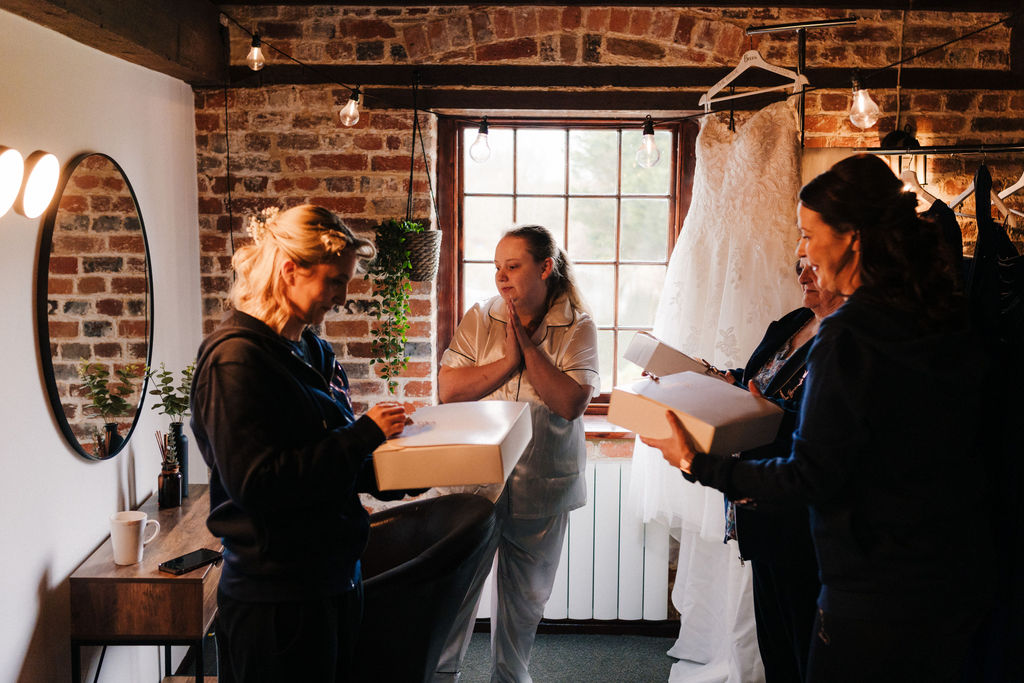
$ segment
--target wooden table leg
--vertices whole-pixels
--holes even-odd
[[[80,646],[77,641],[72,640],[71,646],[72,668],[71,674],[73,683],[81,683],[81,671],[80,650]]]
[[[200,637],[197,642],[197,654],[195,662],[196,678],[196,683],[204,683],[204,638]]]

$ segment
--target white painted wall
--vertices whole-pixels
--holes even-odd
[[[86,462],[65,444],[52,416],[42,380],[34,326],[33,292],[41,219],[29,220],[11,212],[0,218],[0,364],[3,380],[0,395],[0,632],[0,681],[46,682],[70,680],[68,576],[108,535],[108,514],[135,505],[154,489],[159,467],[152,431],[166,428],[166,419],[147,406],[134,437],[123,453],[107,462]],[[119,162],[134,187],[148,235],[154,271],[155,303],[154,362],[164,361],[172,368],[182,367],[192,358],[201,338],[193,94],[188,84],[96,51],[0,9],[0,145],[17,148],[24,156],[39,148],[56,154],[62,165],[83,151],[102,151]],[[158,680],[158,647],[109,649],[103,663],[100,682]],[[191,481],[204,481],[206,471],[197,453],[191,453]],[[87,647],[85,669],[91,682],[98,652]]]

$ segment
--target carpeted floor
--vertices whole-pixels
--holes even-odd
[[[576,683],[582,681],[589,683],[654,683],[667,681],[671,665],[676,661],[665,654],[674,642],[675,638],[627,635],[538,634],[531,656],[530,673],[536,683]],[[490,665],[489,633],[474,633],[463,669],[461,683],[485,683],[489,681]],[[216,675],[216,647],[212,637],[208,637],[204,646],[204,670],[209,675]],[[190,666],[184,673],[193,671]]]
[[[535,683],[576,683],[582,681],[589,683],[613,682],[618,683],[654,683],[667,681],[672,664],[676,661],[665,654],[676,638],[627,635],[560,634],[538,634],[531,656],[529,671]],[[460,683],[485,683],[489,681],[490,669],[489,633],[474,633],[464,665]]]

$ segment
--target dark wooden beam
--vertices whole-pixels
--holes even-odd
[[[696,109],[699,93],[681,93],[674,91],[657,91],[649,90],[638,92],[615,91],[611,92],[569,92],[562,90],[526,90],[470,89],[452,90],[440,89],[431,91],[420,90],[417,95],[417,105],[423,109],[435,110],[456,109],[493,111],[498,110],[539,110],[593,112],[606,111],[671,111]],[[376,108],[412,109],[411,88],[365,88],[366,106]],[[774,100],[753,97],[748,100],[757,100],[756,106],[746,99],[736,100],[736,109],[759,108]]]
[[[198,85],[222,82],[226,71],[226,57],[217,7],[208,0],[39,0],[0,0],[0,7],[111,55]]]
[[[807,0],[776,0],[770,3],[755,2],[740,0],[728,0],[710,3],[706,0],[674,1],[648,0],[638,3],[634,0],[613,0],[606,2],[596,2],[592,0],[554,2],[546,0],[520,0],[508,3],[501,3],[501,6],[633,6],[639,4],[646,7],[708,7],[712,5],[716,7],[782,8],[831,9],[855,10],[860,9],[903,9],[909,7],[907,0],[898,1],[874,0],[822,0],[812,3]],[[442,0],[438,2],[404,2],[400,0],[389,0],[340,2],[329,0],[316,1],[306,0],[250,0],[246,2],[218,3],[225,7],[241,4],[246,5],[292,5],[378,7],[433,6],[481,6],[480,2],[473,3]],[[991,12],[1012,11],[1016,9],[1018,0],[973,0],[969,3],[959,0],[918,0],[913,3],[913,10],[961,12]]]
[[[1011,24],[1010,42],[1009,47],[1011,72],[1019,79],[1024,79],[1024,0],[1020,0],[1020,13],[1015,16]]]
[[[418,78],[424,97],[440,96],[440,90],[447,88],[494,90],[509,98],[509,89],[586,88],[594,89],[621,88],[625,98],[645,96],[642,89],[672,89],[675,99],[681,98],[680,89],[707,89],[730,71],[730,67],[640,67],[618,66],[597,67],[480,65],[317,65],[312,69],[297,65],[273,64],[256,73],[243,66],[231,67],[231,82],[234,87],[258,87],[264,85],[320,84],[333,83],[349,86],[409,86]],[[968,69],[903,68],[901,87],[909,89],[945,90],[1024,90],[1024,81],[1009,71]],[[843,68],[811,68],[807,73],[811,86],[822,88],[850,88],[851,70]],[[883,71],[862,73],[862,77],[869,88],[895,88],[897,75],[895,68]],[[762,71],[750,71],[738,85],[759,87],[779,83],[777,77]],[[545,92],[553,100],[587,95],[596,98],[616,96],[607,92],[552,92]],[[471,91],[447,91],[444,96],[465,100]]]

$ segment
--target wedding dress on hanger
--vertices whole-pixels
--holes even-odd
[[[770,322],[800,305],[801,297],[794,269],[797,240],[796,207],[800,181],[800,149],[796,110],[785,100],[758,111],[734,132],[716,115],[704,117],[696,142],[696,163],[691,205],[669,264],[654,323],[654,335],[692,356],[701,357],[721,369],[743,367]],[[724,504],[721,492],[687,482],[662,459],[660,452],[636,442],[628,499],[646,521],[657,520],[679,532],[680,555],[672,599],[681,616],[680,636],[669,655],[685,660],[674,665],[670,680],[691,683],[754,683],[763,679],[754,626],[749,566],[741,566],[735,541],[724,545]]]

